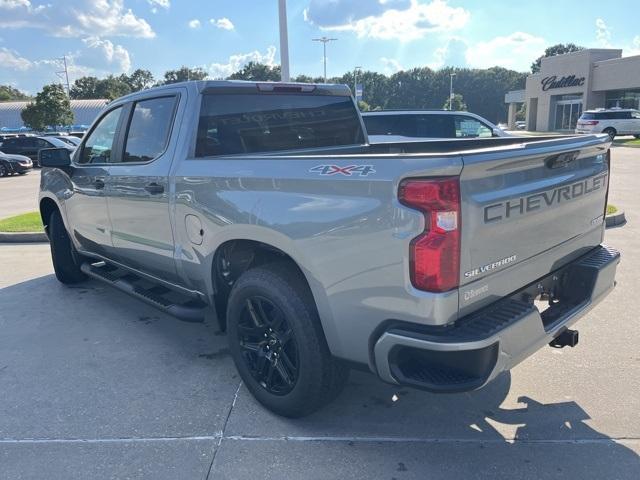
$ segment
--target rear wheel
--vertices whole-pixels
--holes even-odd
[[[53,266],[57,279],[64,284],[72,284],[80,282],[87,278],[80,268],[82,260],[72,243],[66,229],[59,211],[55,210],[51,215],[48,227],[48,233]]]
[[[7,167],[2,163],[0,163],[0,177],[3,177],[8,176],[9,173]]]
[[[617,131],[613,128],[612,127],[608,127],[603,130],[603,133],[605,133],[609,135],[611,139],[614,139],[617,133]]]
[[[289,417],[299,417],[307,415],[327,404],[337,396],[346,382],[348,375],[348,368],[330,354],[320,323],[314,302],[304,279],[298,270],[285,263],[274,263],[251,269],[242,274],[233,287],[230,294],[227,311],[227,330],[231,354],[244,383],[257,400],[274,413]]]

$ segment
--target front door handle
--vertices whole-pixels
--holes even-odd
[[[104,189],[105,185],[105,184],[104,180],[98,178],[94,180],[94,187],[98,190]]]
[[[161,185],[157,183],[153,182],[153,183],[148,184],[144,187],[146,191],[150,193],[151,194],[160,194],[164,192],[164,186]]]

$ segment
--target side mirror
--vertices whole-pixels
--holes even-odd
[[[38,155],[38,161],[41,167],[45,167],[58,168],[70,166],[71,162],[71,159],[69,150],[65,148],[48,148],[39,150]]]

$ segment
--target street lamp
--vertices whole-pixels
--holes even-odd
[[[311,40],[316,41],[318,41],[323,43],[323,53],[324,75],[324,83],[327,83],[326,61],[326,44],[331,41],[336,41],[339,39],[335,38],[329,38],[325,36],[324,36],[320,38],[315,38]]]
[[[450,73],[450,101],[449,110],[451,111],[452,109],[454,96],[453,87],[453,77],[457,76],[456,75],[456,73]]]
[[[361,66],[357,66],[355,67],[354,68],[354,97],[357,103],[357,77],[358,73],[362,68]]]
[[[289,66],[288,39],[287,17],[286,12],[286,0],[279,0],[279,19],[280,41],[281,72],[281,81],[286,82],[290,81]]]

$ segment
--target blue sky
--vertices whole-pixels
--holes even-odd
[[[436,69],[445,66],[489,67],[496,65],[527,72],[531,62],[550,44],[572,42],[589,47],[622,48],[624,56],[640,54],[640,25],[637,20],[637,0],[584,1],[418,0],[287,0],[291,74],[322,75],[322,46],[310,39],[325,35],[340,39],[328,45],[328,75],[339,75],[357,66],[389,74],[397,70],[426,65]],[[9,84],[32,93],[57,79],[56,73],[60,68],[57,58],[66,55],[69,59],[71,82],[79,76],[117,74],[140,68],[149,69],[159,78],[165,70],[185,65],[205,68],[212,78],[224,77],[251,60],[279,64],[278,14],[275,0],[0,0],[0,84]]]

